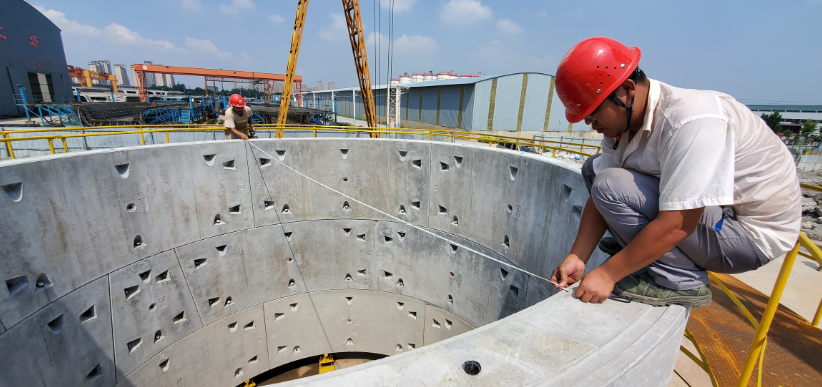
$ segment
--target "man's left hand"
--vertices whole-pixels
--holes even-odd
[[[613,279],[601,266],[593,270],[583,277],[575,292],[576,297],[583,302],[600,303],[608,299],[612,292],[615,284],[617,280]]]

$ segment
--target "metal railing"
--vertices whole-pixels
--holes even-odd
[[[565,145],[579,146],[580,144],[557,141],[519,138],[511,136],[491,135],[480,132],[472,132],[453,130],[438,130],[398,128],[372,128],[341,126],[281,125],[255,125],[258,135],[267,134],[270,138],[278,129],[290,132],[297,137],[324,137],[339,135],[346,136],[350,134],[369,136],[375,133],[382,138],[398,138],[437,141],[453,141],[458,139],[489,142],[491,146],[495,144],[509,144],[519,146],[531,146],[553,151],[556,158],[556,150],[590,157],[591,153],[577,151],[561,147]],[[67,140],[79,138],[84,139],[105,136],[139,135],[139,145],[146,145],[146,134],[152,134],[150,143],[154,143],[153,134],[162,133],[165,138],[165,143],[171,143],[170,133],[224,131],[225,127],[217,125],[201,125],[177,124],[170,125],[75,127],[26,130],[12,130],[0,131],[0,143],[4,143],[9,158],[16,158],[14,151],[14,143],[22,141],[47,141],[50,154],[59,153],[60,148],[66,153],[71,152]],[[598,153],[602,148],[598,145],[584,145]],[[59,142],[60,146],[55,149],[55,142]],[[215,134],[212,139],[219,139]],[[78,131],[82,133],[69,133]]]
[[[747,386],[753,373],[754,368],[757,368],[757,386],[761,386],[762,380],[763,364],[769,329],[777,310],[792,269],[798,254],[816,261],[822,269],[822,250],[801,231],[798,240],[794,247],[786,255],[765,308],[761,319],[757,321],[752,314],[742,303],[714,273],[708,272],[709,276],[740,310],[756,330],[755,338],[752,343],[741,375],[736,387],[743,387]],[[693,353],[681,346],[680,350],[690,358],[708,374],[714,387],[718,387],[718,383],[703,352],[698,343],[690,331],[686,329],[685,335],[694,345],[700,356],[699,360]],[[818,327],[822,314],[822,299],[810,324],[814,327]],[[822,187],[801,183],[800,187],[822,192]],[[800,247],[805,248],[809,253],[799,251]]]

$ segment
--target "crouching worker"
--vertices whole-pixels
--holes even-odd
[[[225,135],[227,140],[234,139],[240,139],[247,140],[255,137],[253,123],[251,118],[252,114],[252,109],[246,105],[243,97],[239,94],[232,94],[229,99],[230,108],[226,110],[224,123],[225,129]]]
[[[697,307],[710,305],[711,299],[707,271],[719,273],[738,273],[754,270],[790,250],[798,238],[801,219],[801,193],[793,159],[787,148],[761,118],[730,96],[719,92],[677,88],[648,78],[638,66],[641,55],[639,48],[626,46],[610,38],[596,37],[579,42],[561,60],[556,73],[556,90],[565,107],[568,122],[584,121],[604,136],[601,153],[589,158],[582,167],[582,175],[590,194],[582,214],[577,237],[569,254],[553,272],[552,279],[562,288],[579,281],[575,294],[582,302],[602,302],[613,293],[629,300],[658,306],[674,304]],[[586,263],[597,245],[612,256],[605,263],[583,276]],[[613,237],[600,240],[607,229]]]

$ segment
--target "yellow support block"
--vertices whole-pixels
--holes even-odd
[[[328,354],[324,354],[319,361],[319,374],[330,372],[335,370],[334,361],[333,357]]]

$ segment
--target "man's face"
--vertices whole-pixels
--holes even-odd
[[[606,137],[615,137],[623,133],[626,129],[626,110],[617,106],[611,99],[606,99],[591,115],[585,118],[585,123],[591,125],[592,129],[602,134]]]
[[[233,109],[235,113],[240,114],[242,114],[244,111],[244,107],[242,107],[232,106],[232,110]]]

